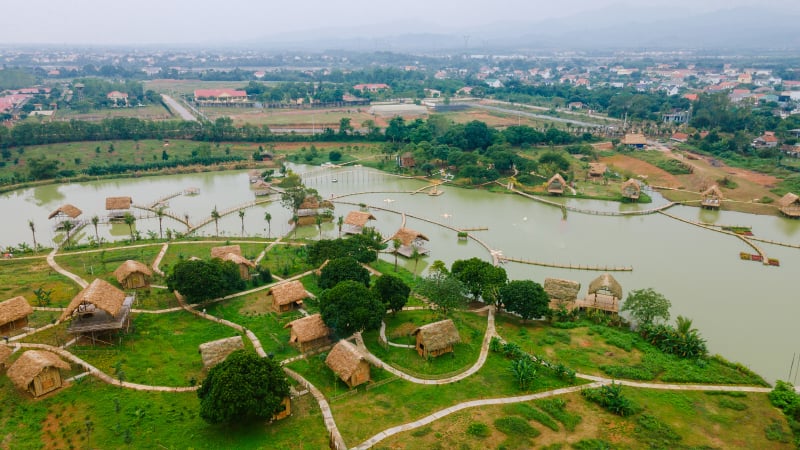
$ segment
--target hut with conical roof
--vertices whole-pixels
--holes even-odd
[[[55,354],[47,351],[37,350],[30,350],[23,353],[7,370],[7,375],[17,388],[38,397],[55,390],[63,385],[60,370],[69,370],[70,366]]]
[[[558,173],[557,173],[548,180],[547,185],[547,192],[552,195],[559,195],[563,194],[566,187],[567,187],[567,183],[563,177]]]
[[[778,206],[782,214],[788,217],[793,218],[800,218],[800,197],[793,193],[786,193],[778,202]]]
[[[295,320],[285,325],[284,328],[290,328],[291,332],[289,342],[292,345],[297,347],[301,352],[305,352],[328,345],[330,341],[331,330],[325,324],[322,319],[320,314],[315,314]]]
[[[335,345],[329,353],[325,361],[326,365],[351,388],[370,381],[370,366],[366,358],[356,346],[346,340],[342,340]]]
[[[352,211],[345,217],[342,230],[343,230],[345,234],[361,234],[368,221],[373,220],[377,220],[375,216],[368,212],[362,211]]]
[[[108,216],[110,220],[118,220],[123,218],[127,212],[129,213],[132,203],[132,198],[128,196],[123,196],[119,197],[107,197],[105,203],[106,210],[108,211]]]
[[[421,255],[429,254],[430,250],[424,247],[424,242],[429,240],[429,238],[420,232],[407,228],[400,228],[392,237],[389,241],[399,240],[401,246],[395,250],[399,254],[407,258],[413,257],[414,249]]]
[[[93,343],[105,335],[120,331],[128,331],[130,324],[130,310],[134,300],[134,296],[128,296],[121,290],[101,279],[96,279],[73,298],[60,317],[58,321],[71,320],[67,332],[81,336],[91,337]]]
[[[454,352],[454,344],[461,342],[459,333],[451,319],[445,320],[424,325],[415,329],[411,334],[416,336],[416,342],[415,347],[419,355],[425,358],[436,357],[446,353]]]
[[[576,307],[582,309],[593,309],[613,313],[618,313],[623,293],[622,288],[618,281],[610,274],[606,273],[593,280],[589,285],[588,294],[586,298],[576,303]]]
[[[114,271],[114,275],[124,290],[127,289],[149,288],[152,275],[151,269],[143,263],[132,260],[128,260],[123,263]]]
[[[27,326],[28,322],[28,316],[33,313],[33,309],[24,297],[18,296],[0,303],[0,334],[5,335],[11,332]]]
[[[640,186],[637,180],[631,178],[621,185],[621,193],[624,199],[627,199],[635,202],[638,201],[640,194]]]
[[[713,185],[701,194],[702,195],[701,206],[708,209],[719,209],[721,203],[724,198],[722,193],[717,185]]]
[[[271,286],[269,293],[272,297],[272,308],[277,312],[283,312],[290,311],[296,308],[301,308],[303,305],[303,300],[309,297],[301,281],[296,280]]]

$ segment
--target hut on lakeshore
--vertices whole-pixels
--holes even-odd
[[[53,211],[48,217],[48,219],[56,219],[55,229],[59,229],[63,228],[65,222],[69,222],[74,225],[78,225],[78,217],[82,214],[82,210],[70,204],[65,204]]]
[[[305,352],[319,348],[330,344],[330,337],[331,331],[325,324],[322,319],[320,314],[316,314],[305,317],[293,321],[285,325],[284,328],[290,328],[291,330],[289,343],[298,348],[300,352]]]
[[[0,335],[5,335],[11,332],[27,326],[28,324],[28,316],[33,313],[33,309],[24,297],[18,296],[5,301],[0,302]]]
[[[440,356],[445,353],[449,353],[454,351],[454,345],[461,341],[458,331],[451,319],[441,321],[432,323],[419,327],[411,333],[416,336],[416,343],[415,347],[419,355],[425,358]]]
[[[622,288],[618,281],[611,275],[607,273],[598,277],[590,283],[587,296],[584,300],[576,302],[576,307],[580,309],[594,309],[612,313],[618,313],[623,293]]]
[[[239,267],[240,275],[243,280],[250,280],[250,270],[256,267],[254,263],[242,256],[240,245],[229,245],[227,246],[212,247],[211,252],[211,257],[233,262]]]
[[[325,361],[326,365],[351,388],[370,381],[370,366],[365,357],[356,346],[346,340],[342,340],[337,343],[329,353]]]
[[[717,185],[713,185],[701,194],[702,196],[701,205],[703,208],[714,209],[719,209],[719,208],[724,197],[721,191]]]
[[[204,370],[207,370],[221,362],[231,353],[237,350],[244,349],[244,345],[242,337],[237,335],[229,338],[221,339],[200,344],[199,350],[203,363]]]
[[[296,215],[301,218],[304,217],[311,217],[319,215],[328,210],[333,210],[334,206],[332,202],[326,200],[322,200],[318,195],[311,195],[306,197],[299,207]]]
[[[90,337],[93,343],[104,335],[120,331],[128,332],[130,325],[130,310],[135,297],[127,295],[121,290],[101,279],[96,279],[75,296],[60,317],[58,321],[72,320],[66,331],[79,337],[83,336]]]
[[[7,370],[7,376],[20,390],[27,391],[36,398],[59,388],[63,385],[60,370],[69,370],[70,366],[55,354],[47,351],[37,350],[30,350],[23,353]]]
[[[110,220],[121,220],[130,210],[132,202],[132,197],[122,196],[124,197],[107,197],[105,205],[108,212],[108,216]]]
[[[580,283],[574,281],[554,278],[545,278],[543,287],[549,298],[549,308],[552,310],[557,310],[563,307],[570,311],[575,308],[577,297],[581,287]]]
[[[638,201],[640,194],[640,188],[639,184],[636,180],[632,178],[622,184],[621,189],[621,193],[624,199],[628,199],[632,201]]]
[[[606,164],[600,163],[589,163],[589,167],[588,176],[594,179],[603,177],[607,171],[607,167]]]
[[[343,230],[345,234],[361,234],[368,221],[372,220],[376,220],[376,217],[369,212],[361,211],[350,211],[344,219]]]
[[[558,173],[557,173],[548,180],[547,185],[547,192],[552,195],[559,195],[563,194],[566,187],[567,187],[567,183],[563,177]]]
[[[424,242],[429,240],[429,238],[420,232],[407,228],[400,228],[392,237],[389,241],[399,240],[401,245],[396,251],[399,254],[407,258],[412,257],[415,248],[420,255],[426,255],[431,251],[424,247]]]
[[[11,348],[5,345],[0,344],[0,371],[4,371],[6,368],[6,362],[11,354],[13,353]]]
[[[128,260],[123,263],[114,271],[114,275],[124,290],[127,289],[149,288],[152,275],[151,269],[143,263],[132,260]]]
[[[788,217],[793,218],[800,218],[800,197],[793,193],[787,193],[778,201],[778,205],[780,209],[781,213]]]
[[[269,294],[272,295],[272,308],[277,312],[286,312],[303,306],[303,300],[309,296],[300,280],[296,280],[285,283],[278,284],[270,288]]]

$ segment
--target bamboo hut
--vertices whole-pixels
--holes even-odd
[[[587,296],[584,300],[576,302],[576,307],[580,309],[594,309],[618,314],[620,305],[619,304],[623,294],[622,288],[618,281],[610,274],[606,273],[598,277],[590,283]]]
[[[623,138],[620,143],[629,147],[633,148],[642,149],[646,146],[647,142],[646,138],[643,134],[637,133],[627,133]]]
[[[721,191],[717,185],[713,185],[708,189],[701,194],[702,196],[701,206],[704,208],[713,209],[718,209],[724,197]]]
[[[304,217],[311,217],[319,215],[328,210],[333,210],[334,206],[332,202],[323,200],[317,195],[311,195],[306,197],[299,207],[296,215],[301,218]]]
[[[244,349],[244,345],[242,337],[237,335],[229,338],[221,339],[200,344],[199,350],[203,363],[204,370],[207,370],[221,362],[231,353],[237,350]]]
[[[127,260],[114,271],[114,275],[124,290],[125,289],[149,288],[152,275],[151,269],[143,263],[132,260]]]
[[[348,341],[342,340],[335,345],[326,358],[325,364],[351,388],[370,381],[370,366],[365,357],[358,349],[357,347]]]
[[[604,176],[607,171],[607,167],[606,164],[600,163],[589,163],[589,167],[588,176],[592,178],[599,178]]]
[[[330,344],[330,337],[331,331],[323,322],[320,314],[316,314],[305,317],[293,321],[285,325],[284,328],[291,328],[289,344],[297,347],[301,352],[306,352]]]
[[[33,313],[33,309],[24,297],[18,296],[0,303],[0,334],[5,335],[11,332],[27,326],[28,324],[28,316]]]
[[[70,366],[56,355],[50,352],[38,350],[30,350],[23,353],[7,370],[7,377],[20,389],[30,393],[36,398],[63,386],[60,370],[69,370]]]
[[[628,199],[634,201],[638,201],[640,194],[640,188],[639,183],[632,178],[622,184],[621,189],[621,193],[624,199]]]
[[[406,228],[400,228],[390,240],[393,241],[396,239],[400,241],[400,247],[395,251],[399,254],[407,258],[413,257],[414,249],[421,255],[429,254],[430,250],[424,247],[424,241],[430,241],[428,237],[417,231]]]
[[[237,245],[229,245],[227,246],[220,246],[211,248],[210,253],[212,258],[218,258],[222,259],[226,254],[232,253],[237,255],[242,256],[241,246]]]
[[[377,220],[375,216],[368,212],[358,211],[350,211],[344,219],[343,230],[345,234],[361,234],[368,221],[373,220]]]
[[[549,298],[549,308],[553,310],[557,310],[563,307],[570,311],[575,308],[575,303],[581,286],[580,283],[574,281],[554,278],[545,278],[543,287]]]
[[[48,217],[48,219],[56,219],[55,229],[62,229],[65,222],[70,222],[74,225],[78,224],[77,218],[82,214],[82,210],[70,204],[65,204],[53,211]]]
[[[11,354],[12,354],[12,349],[7,346],[0,344],[0,371],[4,371],[6,367],[6,362]]]
[[[778,201],[778,205],[780,209],[781,213],[788,217],[793,218],[800,218],[800,198],[795,194],[791,193],[787,193]]]
[[[457,329],[451,319],[441,321],[432,323],[419,327],[411,333],[416,336],[416,343],[415,347],[419,355],[425,358],[436,357],[454,351],[454,344],[459,343],[461,340]]]
[[[123,218],[130,210],[132,202],[132,198],[127,196],[121,197],[107,197],[105,205],[108,212],[108,216],[110,220],[118,220]]]
[[[93,343],[98,340],[98,336],[122,330],[128,331],[130,324],[130,310],[134,300],[134,296],[128,296],[122,291],[102,279],[95,279],[91,284],[74,297],[60,317],[59,321],[72,319],[67,331],[74,335],[91,337]]]
[[[552,195],[559,195],[563,194],[566,187],[567,183],[563,177],[558,173],[552,176],[547,183],[547,192]]]
[[[254,263],[242,256],[240,245],[230,245],[228,246],[222,246],[211,248],[211,257],[233,262],[239,267],[240,275],[243,280],[250,280],[250,270],[256,267]]]
[[[308,294],[300,281],[295,280],[285,283],[277,284],[270,289],[269,294],[272,295],[272,307],[277,312],[284,312],[303,307],[303,300],[308,297]]]

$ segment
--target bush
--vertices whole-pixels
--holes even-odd
[[[791,433],[785,430],[781,421],[774,419],[771,423],[765,427],[765,436],[767,440],[775,442],[787,443],[791,442]]]
[[[615,448],[612,444],[606,441],[599,439],[583,439],[571,445],[574,450],[610,450]]]
[[[718,405],[723,408],[732,409],[732,410],[741,411],[748,409],[748,405],[744,403],[733,400],[723,397],[718,401]]]
[[[549,415],[538,409],[526,403],[517,403],[504,407],[503,409],[505,413],[519,415],[528,420],[534,420],[549,428],[554,431],[559,431],[558,423]]]
[[[491,435],[491,430],[486,424],[478,422],[472,422],[467,428],[467,434],[480,438],[485,438]]]
[[[622,386],[612,382],[612,385],[604,385],[599,388],[582,390],[581,393],[586,399],[597,404],[612,413],[624,417],[630,416],[636,413],[639,408],[629,399],[622,394]]]
[[[566,410],[566,401],[559,398],[547,399],[539,400],[535,402],[536,406],[547,413],[556,420],[562,424],[567,431],[574,431],[577,425],[582,421],[582,417],[578,415],[570,413]]]
[[[525,420],[521,418],[512,416],[508,416],[495,420],[494,423],[495,428],[507,435],[512,436],[516,436],[528,438],[534,438],[540,435],[540,431],[533,427]]]
[[[634,432],[637,439],[651,448],[676,448],[678,443],[683,437],[674,431],[668,424],[649,414],[644,414],[636,419],[636,427]]]

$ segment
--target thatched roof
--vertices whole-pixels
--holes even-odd
[[[580,283],[574,281],[554,278],[546,278],[544,281],[544,289],[551,300],[562,301],[572,301],[576,300],[581,287]]]
[[[567,186],[567,183],[563,177],[558,173],[557,173],[551,177],[548,181],[547,185],[549,190],[554,183],[559,183],[559,184],[562,189],[562,191],[565,186]]]
[[[318,196],[310,195],[312,196],[307,196],[299,207],[299,209],[317,209],[322,208],[333,209],[334,207],[333,203],[327,200],[323,200]]]
[[[33,379],[45,369],[49,367],[55,367],[65,370],[70,370],[69,364],[60,359],[56,354],[47,351],[37,350],[30,350],[23,353],[7,370],[7,375],[18,388],[23,390],[27,389]]]
[[[12,353],[12,349],[7,346],[3,345],[0,345],[0,365],[2,365],[8,358]]]
[[[106,197],[106,210],[123,210],[130,209],[132,202],[132,198],[125,196],[123,197]]]
[[[630,133],[625,135],[621,142],[624,145],[646,145],[647,141],[645,135],[638,133]]]
[[[719,199],[723,199],[723,195],[721,191],[717,185],[713,185],[701,194],[704,197],[715,197]]]
[[[247,267],[255,268],[256,266],[254,263],[240,255],[235,253],[227,253],[221,258],[225,261],[231,261],[238,265],[242,265],[243,264],[249,266]]]
[[[101,279],[95,279],[92,283],[75,296],[59,318],[59,322],[69,318],[82,304],[90,304],[116,317],[122,307],[124,301],[126,296],[124,292],[105,281]]]
[[[360,227],[364,227],[369,220],[376,220],[375,216],[368,212],[356,211],[350,211],[344,220],[344,224],[352,225]]]
[[[402,245],[406,246],[410,245],[417,239],[421,239],[426,241],[430,241],[428,237],[417,231],[407,228],[400,228],[390,240],[399,239]]]
[[[204,366],[204,368],[209,368],[224,360],[229,354],[238,349],[244,349],[244,345],[242,337],[238,335],[228,338],[226,338],[200,344],[199,349]]]
[[[621,192],[623,196],[628,197],[638,197],[640,193],[640,188],[639,184],[636,180],[632,178],[622,184],[621,188]]]
[[[241,246],[237,245],[229,245],[227,246],[223,246],[215,247],[211,248],[211,258],[218,258],[223,259],[227,254],[232,253],[237,255],[242,256]]]
[[[600,163],[589,163],[589,170],[588,174],[591,176],[602,176],[606,173],[607,169],[607,168],[606,164]]]
[[[421,334],[421,336],[427,351],[435,351],[443,349],[449,346],[460,342],[460,334],[451,319],[441,321],[432,323],[419,327],[413,331],[413,335]]]
[[[340,377],[345,380],[349,379],[358,368],[360,362],[367,360],[356,346],[346,340],[342,340],[335,345],[329,353],[325,361],[326,365],[335,373]]]
[[[61,206],[57,209],[52,212],[48,217],[48,219],[52,219],[60,214],[63,214],[73,219],[74,219],[81,215],[82,211],[78,208],[70,204],[66,204]]]
[[[275,305],[286,305],[309,297],[302,283],[296,280],[274,286],[270,289],[270,293],[273,297]]]
[[[284,328],[291,328],[292,331],[296,338],[296,341],[300,343],[312,341],[324,337],[329,336],[331,332],[330,330],[323,321],[320,314],[316,314],[298,319],[285,325]]]
[[[623,294],[622,288],[618,281],[610,274],[606,273],[597,278],[590,283],[588,293],[591,294],[595,294],[601,290],[605,290],[611,292],[614,297],[622,298]]]
[[[0,326],[23,318],[33,313],[33,309],[24,297],[18,296],[0,303]]]
[[[799,201],[800,197],[793,193],[786,193],[782,198],[777,201],[778,205],[782,208],[784,208],[793,204]]]
[[[118,282],[122,283],[127,277],[133,273],[141,273],[147,276],[152,276],[152,272],[150,268],[146,265],[140,262],[132,260],[128,260],[123,263],[113,272]]]

